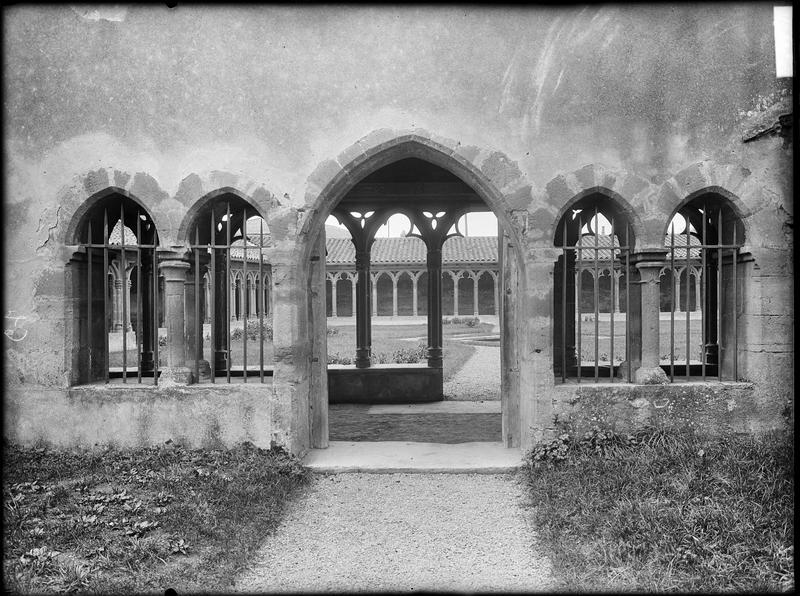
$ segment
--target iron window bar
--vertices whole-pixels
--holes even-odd
[[[129,302],[127,276],[127,251],[135,252],[137,288],[136,309],[136,348],[137,356],[135,375],[138,383],[142,383],[142,376],[152,376],[154,385],[158,383],[158,294],[156,258],[157,236],[154,231],[153,244],[142,243],[141,219],[150,221],[140,210],[136,211],[136,233],[135,244],[127,244],[125,233],[125,204],[120,200],[119,222],[120,232],[120,244],[111,244],[108,208],[103,209],[102,242],[94,242],[93,222],[90,218],[87,224],[86,242],[78,243],[86,251],[87,269],[87,337],[92,338],[91,327],[94,323],[94,284],[96,251],[100,251],[102,268],[103,302],[103,332],[102,349],[104,357],[99,360],[103,363],[100,381],[108,384],[112,378],[121,378],[124,384],[133,372],[128,366],[128,351],[127,334],[132,306]],[[109,256],[119,253],[121,277],[121,313],[116,314],[121,318],[122,362],[121,370],[112,370],[110,344],[109,339],[109,317],[110,313],[109,292],[113,292],[115,283],[109,284]],[[153,371],[143,371],[143,323],[145,316],[142,300],[142,250],[152,249],[154,283],[151,289],[154,330],[153,340],[154,360]],[[99,348],[90,338],[88,345],[88,380],[94,382],[98,359],[95,351]]]
[[[684,209],[681,213],[686,223],[682,233],[675,234],[674,225],[670,227],[669,250],[669,266],[673,282],[671,294],[673,298],[670,311],[670,359],[669,372],[670,380],[674,382],[676,377],[676,360],[681,364],[675,353],[675,311],[680,309],[680,296],[675,295],[675,280],[682,280],[675,264],[680,255],[685,275],[684,303],[685,307],[685,352],[683,360],[684,377],[687,382],[699,372],[704,382],[710,374],[716,376],[718,381],[723,381],[723,362],[724,352],[730,352],[731,380],[738,380],[738,320],[737,306],[739,301],[738,274],[739,252],[742,246],[738,238],[737,222],[732,222],[732,243],[724,243],[723,209],[719,206],[714,214],[710,209],[706,200],[698,209],[702,225],[699,239],[696,228],[692,234],[692,220]],[[693,270],[695,278],[695,309],[700,311],[700,335],[699,366],[691,360],[691,313],[691,277]],[[723,313],[727,297],[732,303],[731,346],[724,346]],[[726,293],[724,283],[726,258],[730,258],[730,290]],[[710,294],[712,271],[716,279],[713,285],[715,296]],[[683,236],[683,246],[676,243],[676,238]],[[709,239],[710,230],[717,237]],[[710,255],[714,255],[716,263],[711,262]],[[712,231],[710,226],[716,223],[716,229]],[[695,267],[699,263],[700,271]]]
[[[594,356],[592,364],[594,382],[598,383],[601,377],[599,338],[600,306],[601,294],[599,284],[601,261],[604,269],[608,269],[610,278],[609,339],[609,356],[608,375],[611,383],[615,382],[616,370],[614,359],[614,345],[616,340],[614,312],[618,293],[617,264],[624,268],[626,305],[625,330],[625,355],[627,372],[626,381],[631,382],[630,343],[630,300],[629,275],[630,261],[629,226],[625,225],[625,241],[623,245],[616,244],[615,239],[619,242],[616,225],[613,216],[610,220],[610,247],[602,246],[599,241],[598,223],[600,212],[595,204],[593,211],[594,236],[592,244],[584,243],[583,220],[579,218],[576,245],[570,245],[568,241],[568,218],[564,217],[562,229],[562,244],[556,248],[561,250],[562,273],[561,278],[561,304],[560,331],[561,339],[560,354],[555,357],[560,360],[561,378],[562,382],[566,382],[567,378],[574,378],[579,384],[584,376],[582,335],[583,335],[581,302],[583,293],[582,278],[585,263],[594,272],[592,289],[594,322]],[[567,332],[569,328],[567,315],[568,265],[571,256],[574,257],[575,301],[574,311],[575,371],[574,375],[568,374]],[[609,257],[607,265],[602,257],[606,251]]]
[[[233,376],[239,376],[233,365],[231,337],[231,317],[238,315],[243,322],[242,332],[242,382],[248,383],[248,376],[258,376],[260,382],[264,383],[264,377],[272,375],[272,371],[264,366],[265,317],[267,309],[265,263],[263,257],[264,221],[260,220],[258,251],[258,278],[248,285],[248,239],[247,228],[248,212],[246,207],[241,212],[241,250],[243,283],[237,286],[238,280],[233,277],[232,268],[233,250],[238,237],[232,237],[231,221],[237,214],[227,201],[221,221],[217,221],[217,211],[212,207],[209,219],[209,241],[203,244],[200,239],[201,222],[195,227],[194,242],[190,245],[193,255],[195,274],[195,293],[194,300],[195,322],[194,370],[196,383],[200,381],[200,362],[203,356],[203,349],[201,345],[202,329],[200,315],[205,294],[200,292],[201,252],[210,254],[207,276],[210,287],[210,303],[207,310],[211,330],[210,361],[210,383],[216,383],[218,378],[224,377],[226,383],[230,383]],[[247,347],[248,333],[247,324],[249,319],[259,323],[259,354],[256,368],[248,365],[248,351]],[[225,353],[225,371],[219,368],[216,356],[219,347]],[[255,307],[259,312],[249,317],[253,304],[250,296],[251,290],[256,292]],[[224,259],[224,273],[218,269],[218,259]],[[222,289],[220,279],[226,279],[225,294],[220,296]],[[223,327],[224,342],[220,342],[218,327]],[[217,309],[219,299],[225,300],[224,309]],[[224,241],[219,244],[218,239],[223,230],[224,221]],[[219,321],[220,315],[224,317],[224,321]]]

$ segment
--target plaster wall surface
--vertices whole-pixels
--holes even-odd
[[[511,435],[530,439],[555,428],[548,394],[552,387],[552,278],[554,226],[579,196],[600,188],[631,214],[636,250],[663,249],[663,235],[674,212],[693,195],[712,188],[730,200],[745,227],[745,248],[755,258],[742,303],[741,376],[754,382],[754,404],[791,403],[793,351],[792,145],[776,135],[743,144],[743,137],[769,126],[791,106],[791,83],[775,78],[771,4],[711,4],[688,5],[529,7],[434,7],[142,6],[117,9],[19,6],[4,9],[4,62],[6,387],[20,409],[47,394],[66,401],[72,376],[72,295],[68,262],[75,249],[75,229],[90,200],[112,190],[132,197],[148,210],[158,229],[161,250],[182,254],[193,215],[215,192],[240,195],[266,217],[270,227],[275,308],[275,371],[268,426],[269,438],[300,452],[308,447],[312,336],[319,332],[307,309],[308,258],[332,203],[392,144],[403,138],[412,153],[422,146],[475,188],[497,213],[520,264],[513,296],[506,296],[512,326],[504,331],[516,351],[507,368],[521,397]]]
[[[66,390],[36,388],[21,392],[10,392],[4,406],[7,438],[23,444],[44,443],[66,447],[79,445],[112,444],[122,447],[137,447],[163,443],[170,439],[191,448],[202,447],[214,448],[248,441],[259,447],[269,448],[271,435],[271,386],[263,383],[195,387],[169,387],[106,385],[81,386]]]

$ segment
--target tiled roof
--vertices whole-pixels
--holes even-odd
[[[579,248],[577,257],[584,261],[589,261],[594,259],[596,251],[598,260],[603,261],[610,260],[612,256],[610,248],[602,249],[611,246],[611,235],[597,235],[597,250],[595,250],[595,236],[590,234],[585,234],[580,239],[577,244]],[[686,236],[676,234],[674,242],[675,247],[674,256],[675,260],[686,259]],[[690,258],[695,259],[701,258],[700,248],[692,248],[690,251]],[[689,235],[691,246],[700,245],[700,241],[695,235]],[[670,235],[665,235],[664,247],[669,249],[671,246],[671,240]],[[614,235],[614,246],[619,246],[618,238]],[[615,256],[619,256],[618,250]]]
[[[442,257],[443,263],[497,263],[497,237],[454,237],[446,241],[443,246]],[[383,264],[396,263],[401,264],[426,263],[426,249],[422,240],[412,237],[394,237],[390,238],[376,238],[372,247],[370,260],[372,264]],[[326,242],[328,265],[355,265],[355,251],[352,241],[348,238],[328,238]]]

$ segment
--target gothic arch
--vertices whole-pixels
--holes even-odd
[[[219,188],[205,194],[191,205],[184,215],[179,227],[177,234],[177,242],[180,244],[190,244],[194,242],[194,237],[188,237],[192,234],[193,226],[197,219],[213,202],[217,198],[231,195],[241,200],[256,212],[256,214],[266,221],[266,211],[263,205],[261,205],[250,196],[233,187],[228,186]]]
[[[749,237],[748,218],[753,212],[752,208],[748,207],[740,197],[746,193],[748,185],[751,184],[751,172],[742,166],[730,164],[724,165],[707,160],[689,165],[676,173],[659,187],[657,199],[659,211],[668,216],[663,229],[663,234],[666,234],[671,218],[687,203],[698,196],[708,193],[715,194],[727,199],[733,211],[745,227],[745,234]]]
[[[335,206],[359,180],[379,169],[401,159],[416,157],[443,168],[461,179],[477,193],[496,215],[511,238],[518,258],[522,258],[520,247],[520,227],[511,215],[517,205],[514,201],[527,189],[529,200],[530,185],[515,163],[498,151],[491,152],[477,148],[462,147],[455,141],[434,136],[424,130],[404,131],[380,130],[364,137],[345,150],[334,160],[328,160],[320,164],[310,177],[306,197],[306,212],[312,215],[303,222],[298,238],[312,238],[304,248],[301,260],[306,262],[325,221]],[[466,155],[475,155],[470,160]]]
[[[585,198],[595,195],[599,195],[608,201],[610,209],[615,217],[620,217],[629,224],[633,235],[631,245],[635,245],[643,231],[642,223],[632,205],[624,198],[613,190],[603,187],[593,187],[584,189],[576,194],[563,205],[559,210],[553,225],[550,229],[550,237],[553,243],[557,245],[557,236],[563,219],[569,211]],[[617,228],[617,235],[620,236],[620,228]],[[620,241],[624,242],[625,238],[621,236]]]
[[[536,227],[550,242],[554,239],[564,214],[576,203],[585,197],[594,194],[599,194],[609,199],[616,207],[620,216],[624,216],[631,225],[634,239],[645,237],[645,227],[636,209],[641,210],[650,202],[655,189],[649,182],[635,175],[621,171],[608,169],[599,164],[590,164],[572,172],[558,175],[545,185],[544,200],[546,207],[537,211],[532,219],[531,225]]]
[[[672,220],[684,207],[696,199],[705,195],[710,195],[720,199],[724,206],[730,210],[734,216],[738,224],[742,227],[744,236],[739,240],[749,239],[748,228],[748,211],[743,211],[744,205],[738,197],[724,188],[717,186],[700,187],[686,196],[676,205],[669,215],[664,225],[663,236],[666,236],[669,232],[669,227]]]
[[[123,188],[111,186],[98,191],[87,197],[73,209],[66,226],[62,228],[62,235],[59,240],[67,245],[76,245],[81,243],[80,234],[86,217],[96,205],[105,199],[116,195],[132,202],[148,216],[156,227],[156,237],[161,239],[163,226],[161,226],[153,211],[139,198]],[[113,231],[109,229],[109,234]]]

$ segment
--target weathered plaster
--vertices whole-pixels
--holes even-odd
[[[7,386],[14,389],[20,420],[32,420],[43,391],[61,413],[72,367],[71,282],[65,265],[72,255],[75,228],[92,201],[114,191],[130,197],[147,209],[158,230],[162,251],[186,251],[190,221],[206,201],[225,192],[242,198],[267,219],[271,240],[275,310],[275,374],[264,433],[300,453],[309,447],[309,388],[322,386],[309,365],[320,318],[309,314],[308,261],[327,214],[338,200],[366,174],[401,156],[417,156],[448,169],[473,187],[495,212],[508,238],[504,284],[504,391],[520,399],[504,404],[504,441],[523,446],[551,432],[552,348],[552,273],[554,228],[569,206],[589,192],[603,192],[631,217],[637,250],[663,250],[663,236],[672,214],[695,195],[710,189],[726,197],[743,220],[746,252],[753,256],[740,322],[742,333],[740,375],[754,382],[752,400],[771,413],[784,408],[792,389],[793,204],[792,147],[776,135],[742,144],[743,134],[779,114],[791,103],[786,83],[773,77],[772,6],[755,4],[657,5],[640,6],[536,7],[419,7],[229,6],[128,7],[122,12],[81,13],[66,7],[14,6],[4,10],[5,273],[6,309],[6,326],[15,337],[5,340]],[[91,440],[88,427],[69,440]],[[753,428],[768,427],[766,413]],[[753,412],[737,407],[744,420]]]

